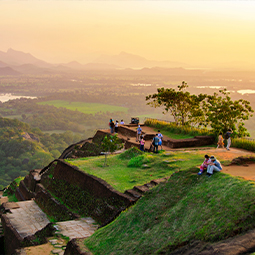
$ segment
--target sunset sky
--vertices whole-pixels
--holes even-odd
[[[255,66],[255,1],[83,1],[60,0],[50,1],[36,1],[0,0],[0,51],[6,51],[10,48],[21,51],[30,53],[36,57],[49,62],[67,62],[75,60],[85,63],[102,54],[116,55],[123,51],[141,56],[151,60],[165,60],[176,61],[199,66],[199,67],[234,63],[235,64],[240,62],[245,65]]]

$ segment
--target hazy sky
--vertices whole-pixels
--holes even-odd
[[[0,51],[6,51],[10,48],[30,53],[39,58],[51,62],[68,62],[74,60],[85,63],[93,57],[102,53],[107,54],[118,54],[122,51],[142,56],[148,59],[177,61],[204,66],[218,63],[241,62],[250,63],[254,68],[255,62],[255,1],[83,1],[60,0],[50,1],[40,1],[0,0]]]

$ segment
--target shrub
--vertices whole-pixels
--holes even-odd
[[[138,155],[138,156],[131,158],[129,162],[128,163],[128,167],[140,167],[144,164],[148,163],[149,161],[149,160],[146,155]]]
[[[254,140],[250,140],[243,138],[235,138],[231,140],[231,145],[234,147],[244,149],[250,151],[255,151],[255,142]]]
[[[213,135],[212,131],[211,130],[187,126],[178,126],[173,122],[171,122],[163,121],[149,118],[145,120],[144,124],[147,126],[154,127],[158,129],[166,130],[174,133],[181,134],[179,133],[192,135],[194,136]]]
[[[145,152],[143,152],[136,147],[133,147],[129,149],[119,155],[119,158],[122,159],[130,159],[139,155],[141,155]]]

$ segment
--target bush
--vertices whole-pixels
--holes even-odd
[[[146,126],[155,127],[155,128],[164,130],[172,132],[178,134],[187,134],[195,136],[212,135],[213,135],[212,131],[205,129],[187,126],[178,126],[173,122],[169,122],[153,119],[150,118],[146,119],[144,123]]]
[[[119,155],[119,158],[122,159],[130,159],[139,155],[141,155],[145,152],[143,152],[136,147],[133,147],[129,149]]]
[[[131,158],[129,162],[128,163],[128,167],[140,167],[144,164],[148,163],[149,161],[149,160],[146,155],[142,154],[144,155],[141,155]]]
[[[255,151],[255,142],[254,140],[250,140],[243,138],[235,138],[231,140],[231,146],[238,148],[244,149],[250,151]]]

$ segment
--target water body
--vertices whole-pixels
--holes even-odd
[[[248,89],[246,90],[238,90],[237,92],[243,95],[246,94],[254,94],[255,92],[255,90]]]
[[[22,98],[28,98],[33,99],[38,97],[23,96],[19,96],[13,95],[9,93],[7,94],[0,94],[0,102],[6,102],[10,100]]]

